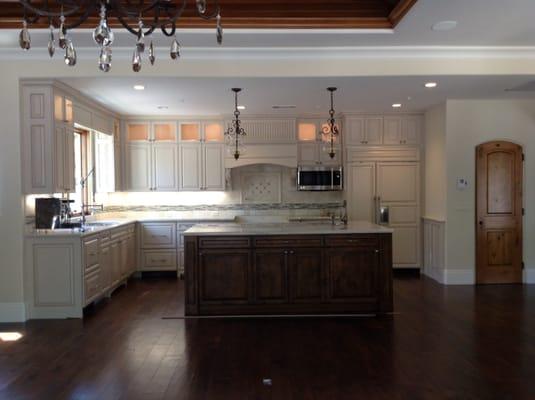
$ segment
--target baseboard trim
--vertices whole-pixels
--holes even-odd
[[[26,310],[25,303],[21,302],[22,303],[0,303],[0,323],[21,322],[26,322]]]
[[[523,282],[526,284],[535,284],[535,267],[530,267],[532,268],[528,268],[524,269],[523,274]]]
[[[451,268],[444,271],[445,274],[444,279],[444,284],[449,285],[473,285],[476,283],[475,274],[475,269],[471,268]]]
[[[445,283],[445,279],[444,275],[445,271],[441,269],[434,268],[430,268],[428,269],[424,269],[422,272],[423,274],[439,283],[443,284]]]

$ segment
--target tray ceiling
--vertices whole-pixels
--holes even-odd
[[[282,29],[293,28],[320,28],[342,29],[369,28],[385,29],[394,28],[418,0],[256,0],[220,0],[221,11],[224,27],[229,28],[278,28]],[[16,28],[20,27],[23,11],[22,6],[15,1],[0,2],[0,28]],[[189,5],[177,24],[181,28],[203,28],[214,25],[214,21],[204,21],[193,14],[194,1],[187,0]],[[96,10],[91,17],[81,27],[90,28],[96,26],[98,22],[98,14]],[[48,27],[48,21],[43,17],[38,23],[31,26],[44,28]],[[110,14],[110,26],[118,26],[119,22]],[[44,2],[41,0],[31,2],[35,7]],[[57,2],[53,0],[49,0],[49,4],[53,7]],[[182,4],[182,0],[171,0],[177,4]]]

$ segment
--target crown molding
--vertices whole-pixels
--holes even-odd
[[[302,60],[385,59],[508,59],[535,59],[535,46],[477,46],[396,46],[374,47],[361,46],[363,47],[210,47],[181,48],[182,60],[234,60],[238,58],[242,60],[260,60],[264,59],[273,60],[288,60],[297,59]],[[0,60],[49,60],[46,49],[34,48],[27,53],[18,48],[0,48]],[[76,49],[78,58],[96,60],[98,56],[98,47],[82,47]],[[132,55],[132,48],[116,47],[113,51],[113,58],[122,60],[131,59]],[[155,50],[156,54],[167,55],[168,47],[157,47]],[[167,62],[167,57],[163,60]]]

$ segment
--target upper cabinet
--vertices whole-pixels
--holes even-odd
[[[74,143],[73,102],[71,98],[56,89],[51,85],[41,85],[23,84],[22,89],[22,124],[21,141],[23,189],[25,194],[47,194],[63,192],[71,192],[75,189],[74,166]]]
[[[149,142],[151,139],[150,126],[150,122],[127,122],[126,125],[126,142]]]
[[[217,143],[224,143],[224,128],[222,123],[218,121],[193,122],[189,121],[187,122],[179,122],[179,128],[180,142],[185,142],[194,143],[198,142]]]
[[[340,142],[340,137],[337,137],[335,143],[335,157],[331,159],[329,154],[330,146],[330,142],[321,133],[322,125],[323,121],[319,120],[298,120],[297,125],[298,155],[298,165],[303,166],[323,165],[328,166],[334,166],[342,164],[341,156],[342,152]]]
[[[58,90],[54,90],[54,119],[56,123],[60,123],[73,124],[74,122],[73,102],[71,98]]]
[[[420,116],[398,115],[393,116],[364,116],[350,117],[346,118],[345,143],[348,146],[367,146],[390,145],[418,145],[420,142],[421,120]]]
[[[417,145],[420,141],[420,135],[421,119],[416,116],[389,116],[384,118],[384,145]]]

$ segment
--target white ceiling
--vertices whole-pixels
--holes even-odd
[[[368,46],[372,47],[387,46],[535,46],[535,1],[531,0],[418,0],[416,4],[392,33],[363,31],[330,32],[320,31],[303,33],[298,31],[235,31],[227,30],[223,46],[228,48],[243,47],[247,48],[282,47],[353,47]],[[179,41],[186,47],[215,47],[215,34],[212,30],[206,31],[187,30],[179,34]],[[17,48],[18,33],[16,30],[0,31],[0,49]],[[443,20],[454,20],[458,22],[458,28],[450,32],[436,32],[431,30],[432,24]],[[79,48],[95,46],[89,33],[79,31],[73,34],[74,42]],[[132,47],[134,43],[134,36],[116,30],[116,39],[115,48]],[[47,31],[33,33],[34,47],[46,47]],[[160,34],[154,37],[156,46],[167,47],[169,40]]]
[[[126,115],[225,115],[233,112],[233,95],[229,88],[240,87],[244,89],[240,97],[240,103],[247,106],[242,115],[265,114],[308,114],[327,113],[329,105],[329,97],[325,89],[329,86],[339,87],[335,100],[335,107],[338,112],[392,112],[392,103],[403,103],[402,111],[422,111],[447,99],[476,98],[524,98],[535,97],[534,92],[511,92],[505,90],[533,81],[535,77],[525,76],[444,76],[440,77],[414,76],[408,77],[275,78],[156,78],[152,77],[126,78],[82,78],[62,79],[63,82],[117,112]],[[297,109],[274,111],[272,105],[295,105]],[[426,81],[436,81],[440,85],[434,89],[427,89],[423,86]],[[134,91],[133,84],[144,84],[145,91]],[[157,109],[162,105],[170,108],[166,110]]]

